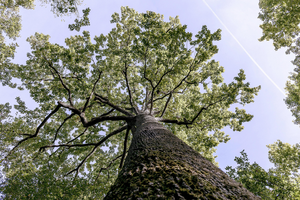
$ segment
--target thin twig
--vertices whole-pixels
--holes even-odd
[[[57,137],[58,133],[61,128],[65,123],[65,122],[71,118],[76,114],[74,113],[73,113],[66,118],[64,120],[57,130],[54,138],[52,142],[53,143],[54,143]]]
[[[103,143],[109,138],[112,136],[117,134],[128,128],[128,125],[126,125],[112,132],[105,137],[100,141],[97,143],[93,143],[94,147],[90,153],[86,156],[76,168],[68,172],[65,176],[66,176],[74,172],[76,172],[77,175],[80,168],[90,156],[94,153],[98,146],[99,146]],[[75,176],[76,178],[76,175]]]
[[[88,128],[89,127],[85,128],[85,130],[79,135],[73,139],[66,143],[68,144],[74,141],[83,135],[88,129]]]
[[[96,86],[96,85],[100,79],[102,72],[100,72],[98,77],[94,84],[92,91],[89,97],[88,97],[86,102],[82,110],[82,112],[85,112],[86,108],[87,108],[88,104],[94,93]]]
[[[110,163],[106,168],[102,168],[100,169],[98,174],[95,180],[95,182],[96,182],[100,175],[103,169],[104,170],[108,170],[108,167],[109,169],[111,165],[118,159],[124,155],[122,154],[113,159]],[[126,153],[129,151],[125,152]]]
[[[44,56],[43,56],[47,63],[48,63],[49,67],[53,69],[57,75],[61,83],[66,90],[67,90],[68,94],[68,99],[70,103],[71,106],[73,106],[73,104],[71,96],[71,92],[69,88],[67,87],[62,78],[60,74],[55,67],[54,67],[52,62],[47,60],[48,59]]]

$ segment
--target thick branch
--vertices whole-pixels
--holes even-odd
[[[128,78],[127,74],[127,70],[128,68],[126,62],[125,65],[125,70],[123,72],[125,78],[127,90],[128,90],[129,98],[129,100],[130,104],[133,109],[136,115],[138,112],[137,107],[134,105],[132,96],[132,92],[130,87]]]
[[[122,120],[127,121],[133,119],[133,117],[121,116],[99,116],[101,117],[97,117],[90,120],[92,121],[90,121],[85,124],[84,123],[84,127],[92,126],[93,125],[103,121],[120,121]]]
[[[149,97],[150,94],[149,93],[148,87],[146,87],[146,92],[144,102],[142,111],[144,111],[148,109],[148,105]]]
[[[133,116],[133,114],[132,114],[129,112],[128,112],[122,108],[116,105],[115,105],[108,100],[107,98],[103,97],[100,95],[95,93],[95,99],[99,100],[100,102],[108,105],[118,111],[128,116]]]
[[[152,114],[153,104],[154,94],[155,90],[159,85],[163,79],[164,75],[165,76],[173,70],[174,66],[172,66],[171,69],[166,71],[160,78],[156,85],[152,90],[150,100],[150,104],[151,102],[150,107],[150,114]]]
[[[94,118],[93,118],[89,121],[88,122],[85,116],[85,113],[77,109],[70,105],[60,102],[58,102],[58,104],[65,108],[67,108],[69,109],[80,117],[82,123],[84,127],[88,127],[100,122],[107,121],[117,121],[124,120],[126,121],[131,119],[134,117],[120,116],[102,116],[104,115]]]
[[[32,135],[28,134],[22,134],[27,136],[29,136],[25,138],[18,142],[14,147],[8,154],[5,158],[6,159],[11,153],[15,149],[22,143],[26,141],[31,138],[33,138],[37,136],[40,130],[51,116],[54,114],[60,109],[61,105],[57,105],[55,109],[45,118],[37,128],[35,134]]]
[[[168,98],[163,110],[163,111],[160,117],[162,117],[163,116],[170,101],[172,97],[172,93],[170,93],[169,98]]]
[[[130,129],[130,127],[128,127],[126,133],[124,143],[124,147],[122,157],[119,168],[121,169],[122,167],[126,152],[127,146],[127,142]]]
[[[46,149],[49,148],[64,147],[68,148],[77,147],[93,146],[95,146],[98,144],[96,143],[89,143],[85,144],[65,144],[53,145],[49,145],[40,147],[39,151],[42,152]]]
[[[169,119],[159,119],[160,122],[168,123],[172,123],[180,125],[187,125],[185,126],[193,124],[195,121],[200,115],[203,111],[208,109],[210,107],[224,100],[226,98],[223,98],[218,101],[211,103],[208,105],[201,108],[200,110],[194,117],[191,121],[187,121],[185,118],[184,121],[181,121]]]

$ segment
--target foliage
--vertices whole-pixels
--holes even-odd
[[[300,0],[280,0],[276,1],[270,0],[260,0],[259,4],[261,11],[259,17],[264,23],[260,26],[263,31],[263,35],[259,41],[272,39],[276,50],[282,47],[287,47],[286,54],[295,53],[295,58],[292,62],[295,66],[294,72],[292,72],[287,83],[285,88],[288,93],[285,102],[295,118],[294,123],[296,124],[300,124],[300,47],[300,39],[299,35],[300,31]],[[269,151],[269,160],[275,165],[275,169],[270,169],[268,173],[264,171],[265,176],[258,174],[259,180],[255,180],[262,185],[263,196],[267,199],[270,197],[282,199],[300,199],[299,187],[300,189],[299,180],[300,146],[297,144],[292,146],[289,144],[278,141],[274,144],[268,145]],[[258,164],[249,165],[248,163],[247,167],[239,172],[233,170],[232,168],[227,168],[230,170],[230,174],[239,173],[239,177],[247,171],[246,168],[251,171],[254,175],[253,169],[252,172],[250,167]],[[244,180],[237,178],[239,180],[243,183],[251,180]],[[249,186],[249,190],[254,192],[256,190]]]
[[[260,26],[263,31],[263,35],[260,39],[261,41],[268,40],[272,39],[276,50],[282,47],[289,47],[295,42],[295,38],[299,35],[300,27],[299,28],[300,20],[300,0],[260,0],[259,5],[261,11],[258,17],[264,22]]]
[[[272,168],[266,171],[260,166],[255,162],[252,165],[248,160],[247,154],[243,150],[241,153],[241,157],[235,157],[235,161],[237,162],[238,166],[235,168],[228,166],[226,167],[227,173],[230,177],[243,184],[248,190],[264,199],[300,199],[300,194],[299,190],[300,186],[300,176],[299,172],[300,166],[300,145],[298,144],[292,146],[287,143],[282,143],[280,140],[275,143],[267,146],[269,149],[269,159],[275,166],[275,168]]]
[[[193,38],[192,33],[186,32],[187,26],[181,24],[178,17],[169,17],[169,22],[165,22],[163,16],[154,12],[140,13],[127,7],[121,7],[121,16],[117,13],[113,13],[111,23],[117,25],[106,35],[95,36],[93,43],[89,31],[83,31],[81,35],[72,36],[65,39],[65,45],[53,44],[49,41],[50,36],[38,33],[27,39],[31,46],[32,52],[27,54],[28,58],[26,65],[14,64],[14,69],[9,75],[22,80],[22,87],[30,91],[31,96],[40,106],[32,111],[25,107],[25,103],[18,97],[15,108],[19,113],[9,123],[10,129],[1,135],[2,144],[0,150],[6,154],[1,163],[5,166],[6,184],[1,190],[7,197],[19,199],[28,194],[17,194],[13,191],[22,186],[34,196],[42,193],[48,197],[56,197],[74,199],[78,191],[87,198],[91,195],[103,196],[113,182],[122,163],[119,158],[124,157],[127,151],[126,144],[130,142],[132,136],[128,135],[132,121],[137,114],[146,111],[153,115],[170,130],[207,158],[214,162],[213,154],[217,145],[222,142],[226,143],[231,138],[220,130],[227,125],[236,131],[242,131],[244,122],[250,121],[253,116],[238,108],[230,112],[231,106],[238,104],[245,105],[252,102],[260,87],[251,88],[249,83],[245,82],[246,77],[242,69],[230,84],[224,83],[222,75],[224,68],[211,57],[218,52],[217,46],[212,43],[221,39],[220,29],[213,33],[204,26]],[[44,179],[53,181],[53,184],[47,185]],[[191,48],[184,46],[188,42]]]
[[[289,77],[289,81],[286,84],[286,88],[285,88],[288,93],[288,95],[285,100],[285,102],[290,110],[291,110],[292,114],[295,118],[294,123],[296,124],[300,124],[300,38],[297,38],[297,40],[295,44],[295,46],[290,47],[287,53],[293,52],[295,54],[295,58],[292,62],[295,66],[294,73],[293,71]]]
[[[299,83],[300,77],[299,73],[300,71],[300,39],[299,35],[300,31],[300,0],[260,0],[259,5],[261,11],[258,17],[264,22],[259,26],[263,29],[263,34],[259,41],[268,40],[273,40],[273,44],[276,50],[282,47],[286,47],[289,49],[285,52],[288,54],[291,52],[295,54],[295,58],[293,62],[292,62],[295,66],[294,72],[290,76],[285,88],[288,93],[288,95],[285,101],[288,107],[291,111],[294,117],[296,118],[294,122],[296,124],[300,124],[300,103],[299,99],[300,95],[300,87]]]
[[[89,26],[90,24],[89,18],[88,17],[90,10],[90,8],[86,8],[88,9],[84,9],[83,12],[84,13],[82,19],[78,20],[80,19],[75,19],[75,24],[71,24],[70,23],[69,28],[72,32],[73,30],[80,31],[80,28],[83,26]]]
[[[73,13],[77,13],[78,11],[78,10],[77,6],[80,5],[83,0],[39,0],[43,3],[46,4],[50,4],[51,6],[51,11],[57,16],[68,15]]]
[[[10,74],[16,66],[10,62],[14,57],[15,52],[18,45],[16,42],[9,43],[12,39],[14,42],[19,35],[21,28],[21,17],[19,13],[20,8],[27,9],[35,9],[34,0],[1,0],[0,3],[0,79],[3,86],[8,85],[11,87],[16,87],[16,84],[13,84],[11,81],[12,76]],[[77,13],[77,5],[82,2],[79,0],[40,0],[45,4],[51,4],[51,8],[53,12],[56,16],[60,16],[65,15],[72,13]]]
[[[0,3],[0,79],[3,85],[9,85],[15,87],[15,85],[10,82],[11,78],[9,71],[11,67],[10,61],[14,56],[15,50],[17,46],[17,43],[6,44],[5,37],[15,40],[19,35],[21,28],[21,18],[19,14],[19,8],[22,7],[28,9],[33,9],[34,5],[32,0],[24,1],[20,1],[2,0]]]

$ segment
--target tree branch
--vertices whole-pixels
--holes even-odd
[[[100,72],[98,77],[94,84],[92,91],[89,97],[88,97],[86,102],[82,110],[82,112],[86,112],[85,111],[89,102],[92,97],[96,87],[96,85],[100,79],[102,72]]]
[[[100,117],[106,116],[113,112],[115,109],[111,109],[111,110],[101,115]]]
[[[143,111],[147,110],[148,106],[149,96],[150,95],[149,92],[148,87],[146,87],[146,92],[144,102],[142,111]]]
[[[128,126],[125,137],[124,143],[124,147],[122,157],[121,159],[119,168],[121,169],[122,167],[126,152],[127,146],[127,142],[130,129],[130,127]]]
[[[89,121],[87,121],[86,117],[84,112],[82,112],[74,107],[70,105],[66,104],[62,102],[58,102],[58,104],[65,108],[67,108],[79,116],[84,127],[88,127],[100,122],[105,121],[118,121],[123,120],[127,121],[133,119],[133,116],[127,117],[129,116],[104,116],[102,115],[98,117],[94,118],[93,118]],[[107,114],[106,112],[104,115]]]
[[[181,91],[182,92],[177,92],[173,91],[173,90],[166,93],[167,92],[161,92],[165,94],[161,97],[159,97],[153,100],[153,102],[157,102],[156,101],[164,99],[166,97],[172,93],[173,94],[183,94],[184,92],[187,88],[186,86],[186,88]]]
[[[100,141],[97,143],[93,143],[94,147],[90,153],[86,156],[76,168],[70,171],[66,174],[66,176],[76,171],[75,179],[78,174],[78,172],[80,168],[91,155],[95,152],[96,148],[106,141],[106,140],[112,136],[117,134],[128,128],[128,125],[126,125],[112,132],[105,137]]]
[[[93,146],[96,146],[97,143],[93,143],[81,144],[70,144],[66,143],[68,144],[51,145],[44,146],[40,147],[39,151],[41,152],[45,151],[45,149],[49,148],[64,147],[68,148],[77,147]]]
[[[57,105],[55,109],[45,118],[37,128],[35,134],[32,135],[28,134],[22,134],[29,137],[27,137],[18,142],[8,154],[4,159],[6,159],[11,153],[13,151],[22,143],[26,141],[31,138],[33,138],[37,136],[40,130],[51,116],[54,114],[60,109],[61,105]]]
[[[44,56],[43,56],[47,63],[48,63],[49,67],[53,69],[57,75],[61,83],[66,90],[67,90],[68,94],[68,99],[70,103],[71,106],[73,106],[73,102],[72,101],[70,89],[67,87],[62,78],[60,74],[55,67],[54,67],[52,62],[47,60],[48,59]]]
[[[162,97],[155,100],[153,100],[154,96],[154,91],[158,86],[162,80],[164,76],[165,76],[172,71],[176,63],[180,61],[183,54],[182,54],[179,59],[177,59],[175,63],[173,65],[170,70],[166,71],[160,78],[160,79],[154,88],[152,85],[153,90],[152,90],[150,102],[149,102],[151,106],[150,109],[150,113],[152,113],[153,105],[153,104],[156,100],[165,98],[168,95],[172,93],[175,93],[175,90],[181,86],[183,82],[187,79],[192,71],[192,67],[197,55],[195,57],[189,67],[189,71],[185,77],[167,94],[166,94]]]
[[[147,66],[146,61],[147,63],[147,54],[149,46],[148,48],[148,45],[145,53],[144,56],[144,72],[143,76],[150,84],[153,90],[154,87],[152,81],[146,77],[146,72]]]
[[[101,117],[97,117],[92,119],[88,122],[85,125],[84,123],[84,127],[92,126],[93,125],[100,122],[105,121],[118,121],[122,120],[127,121],[133,119],[133,117],[121,116],[99,116]]]
[[[83,135],[88,129],[88,128],[89,127],[85,128],[85,130],[79,135],[73,139],[66,143],[68,144],[74,141]]]
[[[95,99],[96,99],[105,104],[106,104],[120,112],[128,116],[135,116],[132,113],[128,112],[122,108],[116,105],[115,105],[108,100],[107,98],[103,97],[100,95],[95,93]]]
[[[170,101],[172,97],[172,93],[170,93],[169,96],[169,98],[168,98],[163,110],[162,114],[159,116],[162,117],[163,116]]]
[[[111,165],[118,159],[124,155],[122,154],[118,156],[111,161],[109,165],[105,168],[101,168],[95,180],[95,183],[97,181],[98,177],[99,177],[101,172],[103,171],[101,170],[108,170],[106,169],[110,168]],[[126,153],[129,151],[124,152]]]
[[[59,131],[66,121],[73,117],[75,114],[76,113],[73,113],[66,118],[64,120],[57,130],[54,138],[52,142],[53,143],[54,143],[57,137]]]
[[[78,115],[80,118],[83,125],[85,125],[87,122],[87,118],[86,120],[85,114],[78,109],[74,107],[71,105],[69,105],[65,103],[58,101],[58,104],[65,108],[69,109],[70,110],[74,113]]]
[[[136,106],[134,105],[132,97],[132,93],[129,83],[127,74],[127,70],[128,68],[126,62],[125,64],[125,70],[123,71],[122,72],[125,78],[127,90],[128,90],[129,97],[129,101],[131,106],[133,109],[136,115],[138,112],[138,110]]]
[[[162,118],[158,120],[158,121],[166,123],[172,123],[180,125],[186,125],[187,127],[188,128],[187,124],[188,125],[190,125],[194,123],[194,122],[204,110],[206,110],[210,107],[224,100],[225,98],[225,97],[221,99],[220,100],[213,103],[211,103],[208,105],[201,108],[200,110],[191,121],[187,121],[185,118],[184,121],[181,121],[169,119],[162,119]]]
[[[157,88],[163,79],[164,75],[165,76],[173,70],[174,66],[174,64],[169,71],[168,69],[160,78],[155,87],[154,86],[151,93],[150,102],[151,102],[150,107],[150,114],[152,114],[153,104],[154,93],[156,88]]]

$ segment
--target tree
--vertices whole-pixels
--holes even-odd
[[[300,166],[300,145],[298,144],[292,146],[287,143],[283,143],[279,140],[275,143],[267,146],[269,149],[269,159],[275,166],[275,168],[272,168],[266,171],[260,166],[255,162],[252,165],[248,160],[247,154],[243,150],[241,153],[242,157],[236,157],[235,160],[238,165],[236,168],[229,166],[226,167],[227,173],[230,177],[243,184],[243,186],[256,195],[260,196],[263,199],[300,199],[299,187],[300,189],[300,176],[299,172]]]
[[[83,30],[82,34],[65,39],[65,46],[49,43],[49,36],[38,33],[28,39],[32,49],[26,65],[16,65],[10,75],[21,80],[24,88],[28,89],[33,99],[40,105],[34,110],[27,109],[24,102],[18,97],[15,109],[19,112],[14,118],[1,123],[3,130],[1,151],[6,153],[2,163],[5,167],[6,183],[0,190],[9,198],[56,198],[60,199],[89,198],[123,199],[142,197],[180,199],[218,198],[227,199],[259,199],[229,177],[213,164],[215,147],[222,142],[227,142],[230,137],[220,130],[227,125],[238,132],[243,129],[242,124],[251,120],[253,116],[249,114],[243,109],[235,108],[234,112],[229,109],[232,105],[239,104],[244,105],[252,102],[260,87],[251,88],[249,83],[245,83],[245,75],[242,69],[230,84],[224,83],[222,75],[224,68],[210,58],[219,51],[213,41],[220,40],[220,29],[212,34],[205,25],[193,38],[191,33],[186,31],[187,25],[181,25],[179,19],[170,17],[170,22],[165,22],[162,15],[153,12],[139,13],[127,7],[121,7],[121,16],[114,12],[111,22],[117,25],[106,36],[102,34],[94,38],[96,43],[92,43],[89,32]],[[20,187],[23,192],[15,193]],[[191,48],[184,46],[188,42]]]
[[[289,80],[286,85],[286,91],[289,93],[285,101],[288,107],[291,111],[295,118],[295,124],[300,124],[300,77],[299,73],[300,69],[300,39],[299,35],[300,31],[300,0],[280,0],[276,1],[270,0],[260,0],[259,5],[261,11],[258,17],[264,22],[260,26],[263,31],[263,35],[260,39],[260,41],[267,40],[273,40],[273,44],[276,51],[282,47],[287,47],[287,54],[291,53],[291,52],[295,54],[295,58],[292,62],[295,66],[294,71],[289,78]]]

